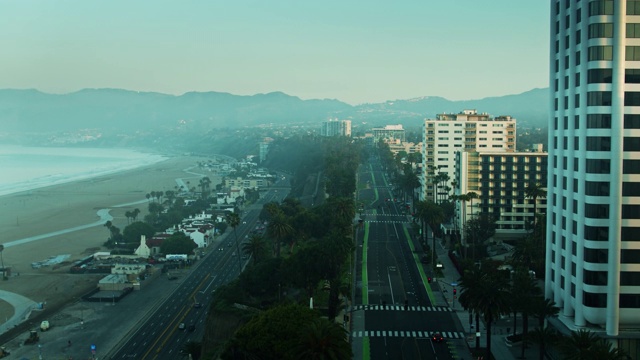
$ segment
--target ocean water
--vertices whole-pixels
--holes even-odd
[[[161,155],[146,153],[125,149],[77,148],[37,147],[28,147],[5,145],[0,145],[0,196],[39,188],[69,182],[85,179],[137,168],[166,160],[167,158]]]

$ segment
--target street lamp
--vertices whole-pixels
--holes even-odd
[[[2,244],[0,244],[0,264],[2,267],[2,274],[3,280],[6,279],[6,271],[4,265],[2,254],[4,250],[4,245]]]

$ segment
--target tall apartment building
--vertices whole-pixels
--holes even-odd
[[[438,114],[435,119],[428,119],[424,121],[423,133],[422,168],[421,181],[422,185],[420,199],[436,201],[436,197],[447,191],[442,187],[438,187],[433,180],[437,173],[446,173],[449,177],[449,183],[454,179],[455,173],[454,166],[456,152],[465,151],[506,152],[514,152],[516,147],[516,120],[509,116],[501,116],[493,118],[485,113],[479,114],[474,110],[465,110],[457,114]]]
[[[320,135],[323,136],[344,136],[351,137],[351,120],[344,120],[330,119],[330,120],[323,122],[321,126]]]
[[[550,29],[550,110],[548,204],[545,294],[562,308],[560,319],[571,329],[586,327],[601,331],[624,350],[634,349],[631,358],[640,358],[637,339],[640,326],[640,1],[607,1],[551,0]]]
[[[532,223],[534,218],[534,202],[537,214],[543,213],[546,206],[546,198],[531,199],[526,197],[526,190],[530,184],[541,184],[545,186],[547,182],[547,154],[538,146],[534,151],[526,152],[504,152],[500,153],[483,151],[455,152],[455,179],[457,186],[456,193],[465,194],[472,192],[477,193],[479,198],[463,204],[457,204],[456,212],[453,229],[449,229],[453,233],[462,228],[464,223],[480,213],[488,214],[496,220],[496,233],[493,239],[507,239],[511,240],[515,237],[521,237],[527,233],[527,223]]]

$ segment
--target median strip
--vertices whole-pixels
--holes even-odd
[[[368,237],[369,229],[369,223],[365,223],[365,227],[363,243],[362,256],[362,304],[367,305],[368,303],[368,285],[367,262]]]
[[[428,295],[429,299],[432,304],[435,304],[435,298],[431,289],[431,287],[428,283],[427,277],[424,271],[423,266],[419,265],[421,266],[417,266],[423,284]],[[418,263],[418,256],[415,252],[415,248],[411,239],[411,237],[406,226],[403,228],[405,235],[413,256],[415,262]]]

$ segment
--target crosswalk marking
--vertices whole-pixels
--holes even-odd
[[[365,222],[370,223],[410,223],[409,221],[397,220],[396,221],[392,220],[365,220]]]
[[[428,338],[432,336],[436,333],[440,333],[445,339],[464,339],[465,335],[464,332],[424,331],[384,331],[373,330],[369,331],[353,331],[352,334],[353,337],[396,337],[419,338]]]
[[[390,311],[405,311],[404,306],[392,305],[385,305],[387,306],[379,305],[357,305],[352,308],[353,311],[363,310],[368,311],[379,311],[383,310]],[[450,307],[440,306],[426,307],[422,306],[410,306],[407,311],[413,311],[446,312],[450,312],[454,310]]]

